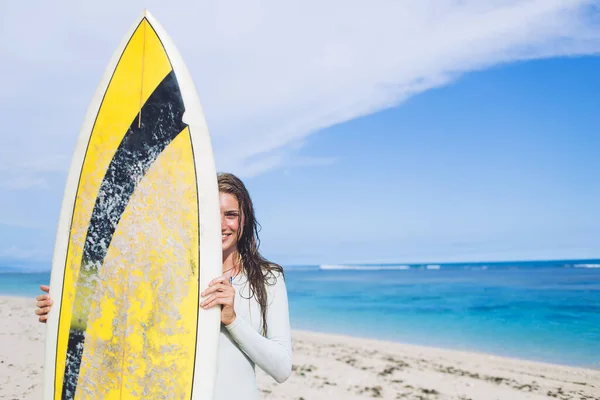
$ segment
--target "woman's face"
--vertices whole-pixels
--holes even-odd
[[[237,249],[238,237],[238,233],[240,226],[241,218],[239,208],[239,204],[235,196],[229,193],[219,192],[220,203],[221,221],[222,245],[222,249],[224,256],[230,254]]]

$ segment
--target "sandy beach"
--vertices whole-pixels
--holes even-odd
[[[600,371],[518,360],[483,354],[454,351],[326,334],[294,331],[293,374],[284,384],[278,384],[257,368],[257,373],[260,390],[264,399],[361,399],[370,398],[393,399],[504,399],[508,400],[531,399],[600,399]],[[0,399],[15,400],[41,399],[45,325],[38,323],[33,313],[35,305],[33,299],[14,297],[0,297],[0,344]]]

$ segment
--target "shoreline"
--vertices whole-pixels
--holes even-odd
[[[455,350],[295,329],[292,334],[294,348],[292,376],[284,383],[279,385],[257,367],[257,379],[262,399],[329,399],[333,398],[356,399],[372,398],[395,399],[505,399],[509,400],[550,398],[573,399],[600,399],[600,370],[518,359],[483,353]],[[39,399],[42,389],[45,326],[39,323],[33,314],[35,302],[32,298],[1,295],[0,300],[0,317],[5,321],[0,328],[0,340],[3,350],[0,354],[0,398]]]
[[[335,339],[341,342],[348,343],[356,341],[377,346],[384,346],[397,347],[403,349],[410,349],[413,351],[434,351],[451,356],[467,356],[484,357],[494,359],[510,360],[516,362],[526,364],[549,366],[560,368],[568,368],[568,369],[600,372],[600,367],[580,365],[575,365],[516,357],[482,351],[445,347],[396,341],[363,336],[354,336],[341,333],[325,332],[315,331],[307,329],[293,329],[292,333],[300,335]]]

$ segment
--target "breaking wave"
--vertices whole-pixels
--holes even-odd
[[[367,271],[386,270],[409,270],[411,266],[403,265],[399,265],[385,266],[383,265],[379,266],[375,265],[371,266],[353,265],[330,265],[324,264],[326,265],[320,265],[318,269],[325,270],[363,270]]]
[[[600,264],[576,264],[572,266],[575,268],[600,268]]]

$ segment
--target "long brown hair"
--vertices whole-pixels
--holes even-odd
[[[264,258],[259,251],[260,240],[258,234],[261,226],[256,219],[253,204],[249,193],[242,181],[234,175],[229,173],[218,173],[218,180],[219,191],[233,195],[238,200],[239,208],[240,228],[238,232],[237,253],[242,267],[248,279],[250,291],[250,298],[254,295],[261,309],[263,336],[266,336],[268,327],[266,319],[267,301],[266,285],[271,285],[275,283],[275,275],[277,271],[284,279],[284,272],[282,267]]]

